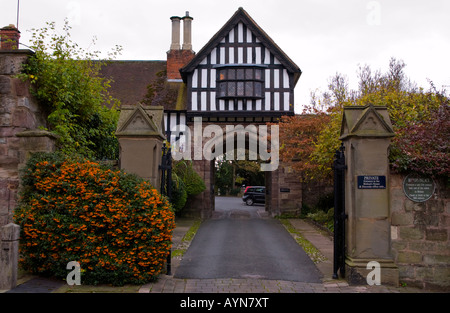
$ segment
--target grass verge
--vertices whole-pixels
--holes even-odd
[[[200,226],[202,221],[199,219],[200,220],[196,220],[183,237],[180,244],[172,251],[172,257],[181,257],[184,255]]]
[[[288,219],[279,219],[282,224],[304,250],[311,259],[315,264],[320,263],[326,260],[328,259],[313,245],[313,244],[303,237],[299,231],[294,228]]]

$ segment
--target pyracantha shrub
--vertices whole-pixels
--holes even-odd
[[[19,205],[15,212],[15,222],[21,226],[20,252],[21,256],[20,263],[23,268],[34,273],[65,278],[69,272],[66,268],[68,261],[79,261],[81,268],[81,284],[110,283],[116,285],[131,283],[139,284],[155,280],[164,267],[171,245],[172,232],[175,225],[173,212],[167,199],[159,194],[148,182],[136,176],[119,171],[112,170],[85,159],[68,158],[55,154],[34,154],[27,163],[22,175],[23,185]]]

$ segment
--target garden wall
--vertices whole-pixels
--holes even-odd
[[[17,194],[19,186],[19,171],[21,164],[23,164],[30,153],[36,151],[52,151],[54,148],[54,135],[48,132],[39,129],[41,126],[46,127],[45,117],[40,107],[30,94],[29,89],[29,83],[21,81],[16,75],[20,73],[22,65],[32,53],[30,50],[1,50],[0,53],[0,227],[12,222],[13,213],[17,203]]]
[[[427,289],[438,289],[450,291],[450,192],[445,179],[435,179],[435,191],[432,197],[424,202],[414,202],[407,198],[403,190],[404,175],[392,174],[390,178],[391,232],[391,246],[395,261],[399,269],[399,281],[410,286],[414,286]]]

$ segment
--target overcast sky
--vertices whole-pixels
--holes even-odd
[[[316,89],[325,90],[330,77],[339,72],[348,76],[351,88],[357,84],[356,73],[358,66],[368,64],[374,69],[386,70],[391,56],[402,60],[407,64],[406,74],[421,87],[429,88],[428,79],[432,80],[439,89],[444,87],[450,92],[450,0],[381,0],[377,1],[361,0],[166,0],[125,0],[20,0],[19,28],[21,32],[21,43],[28,44],[31,36],[28,30],[45,26],[45,22],[55,21],[60,30],[66,17],[73,28],[71,34],[74,41],[84,48],[88,48],[93,37],[97,38],[95,49],[106,52],[117,44],[124,48],[120,60],[165,60],[171,37],[171,16],[184,16],[187,10],[193,18],[192,31],[193,50],[198,52],[219,29],[223,26],[239,7],[243,7],[281,48],[301,69],[303,73],[296,87],[295,96],[295,105],[297,113],[303,104],[309,103],[310,91]],[[0,27],[17,23],[17,0],[1,0],[0,11]]]

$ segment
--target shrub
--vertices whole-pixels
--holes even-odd
[[[36,154],[30,158],[23,172],[23,188],[19,205],[15,213],[15,222],[21,226],[21,235],[20,246],[21,256],[20,263],[24,269],[35,273],[65,278],[68,273],[66,266],[69,261],[78,261],[81,266],[81,282],[87,284],[108,283],[119,285],[130,283],[140,284],[154,280],[163,269],[171,244],[172,231],[174,227],[174,215],[166,198],[161,196],[148,182],[136,176],[119,171],[114,171],[82,158],[65,158],[57,154]]]
[[[177,173],[172,172],[172,193],[171,198],[172,206],[175,212],[177,213],[181,211],[184,207],[186,203],[187,199],[187,194],[185,185],[181,178],[176,174]]]
[[[204,182],[200,175],[193,169],[192,161],[184,160],[173,163],[173,172],[182,180],[185,185],[187,196],[193,196],[198,194],[207,189]]]
[[[322,210],[317,210],[316,212],[307,214],[307,217],[319,224],[326,227],[331,231],[334,231],[334,208],[331,208],[326,212]]]
[[[390,157],[392,166],[395,171],[405,173],[412,171],[422,174],[437,177],[448,177],[450,173],[450,160],[449,155],[450,149],[449,145],[450,131],[450,105],[442,105],[439,109],[431,112],[431,118],[427,120],[419,121],[405,127],[397,132],[397,136],[393,140],[393,144],[390,151]]]
[[[117,159],[119,150],[115,134],[119,113],[114,107],[119,106],[120,102],[111,96],[109,90],[111,81],[100,76],[100,69],[107,62],[99,60],[99,51],[94,52],[83,49],[73,42],[70,35],[70,26],[66,20],[62,30],[57,30],[55,22],[47,23],[46,27],[38,29],[32,29],[31,40],[31,47],[35,52],[23,67],[23,71],[20,77],[31,82],[31,87],[30,91],[40,105],[46,115],[47,125],[50,130],[58,134],[58,148],[68,154],[78,153],[88,157],[99,159]],[[113,57],[121,52],[121,47],[116,47],[109,56]]]

